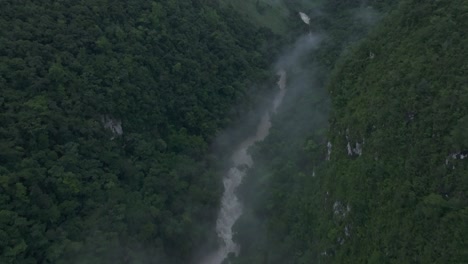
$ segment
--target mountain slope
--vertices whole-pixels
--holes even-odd
[[[468,77],[464,73],[468,71],[466,62],[468,39],[463,32],[468,25],[468,4],[464,1],[421,3],[417,1],[404,1],[397,12],[390,17],[376,32],[362,43],[349,57],[344,60],[332,79],[329,88],[332,98],[334,112],[331,118],[330,140],[333,146],[333,151],[322,188],[330,192],[328,207],[332,207],[332,202],[349,205],[351,209],[348,215],[338,222],[332,227],[337,231],[329,239],[346,239],[343,245],[334,248],[338,262],[361,262],[366,261],[378,263],[409,261],[420,263],[456,263],[468,259],[466,248],[468,241],[467,159],[460,159],[468,150]],[[362,148],[362,155],[353,150],[350,156],[347,148],[348,143],[353,148]],[[339,229],[347,229],[348,239]]]
[[[257,167],[253,169],[243,188],[244,200],[251,203],[248,211],[238,225],[239,231],[238,239],[243,247],[238,263],[464,263],[468,257],[468,202],[467,197],[468,105],[467,52],[468,39],[466,35],[468,6],[464,0],[427,2],[409,0],[403,1],[363,40],[355,47],[347,50],[339,61],[332,60],[333,72],[327,85],[331,100],[328,135],[322,132],[327,127],[321,119],[324,114],[323,103],[317,103],[317,94],[306,94],[297,100],[294,108],[284,117],[279,114],[269,137],[254,150]],[[322,57],[319,52],[317,63],[329,65],[326,54]],[[304,102],[309,102],[309,106],[304,108]],[[302,115],[302,110],[311,111]]]
[[[251,96],[246,92],[256,93],[255,83],[265,79],[268,62],[266,53],[260,47],[268,48],[273,36],[266,30],[258,30],[234,12],[221,9],[213,1],[144,1],[140,0],[20,1],[2,1],[0,16],[0,263],[153,263],[158,260],[167,263],[186,263],[196,246],[207,238],[213,226],[221,189],[219,178],[214,172],[213,159],[208,156],[208,146],[219,130],[239,117],[239,112],[232,107],[242,100],[243,109],[249,109]]]

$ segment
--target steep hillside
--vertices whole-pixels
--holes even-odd
[[[339,36],[350,36],[356,28],[350,18],[343,31],[330,23],[328,28],[336,28],[332,37],[342,41],[326,43],[316,56],[310,56],[318,64],[334,70],[326,84],[331,100],[328,134],[323,130],[328,128],[323,119],[327,112],[323,94],[307,90],[300,98],[296,98],[292,107],[276,117],[269,137],[254,150],[256,166],[243,186],[244,202],[250,202],[248,211],[237,225],[239,231],[238,240],[243,248],[236,263],[464,263],[468,258],[468,176],[468,79],[467,75],[468,41],[465,30],[468,26],[468,4],[464,0],[427,2],[407,0],[401,2],[372,32],[354,48],[346,50],[343,57],[337,62],[326,50],[343,41]],[[334,1],[336,18],[344,21],[352,2]],[[325,69],[322,73],[315,68],[308,75],[328,76]],[[368,1],[369,4],[386,6],[386,1]],[[310,84],[322,85],[321,81],[315,82],[305,79]]]
[[[349,56],[342,63],[335,73],[329,86],[334,110],[331,118],[330,139],[332,146],[331,161],[326,166],[322,187],[322,199],[329,211],[322,221],[328,221],[328,250],[334,262],[400,263],[404,262],[425,263],[460,263],[468,259],[468,180],[468,75],[468,64],[468,39],[464,29],[468,27],[468,3],[462,0],[432,2],[404,1],[396,12]],[[349,212],[340,216],[338,210],[342,206],[349,207]]]
[[[208,154],[208,147],[217,132],[240,116],[232,107],[242,101],[243,109],[248,109],[257,82],[262,82],[270,74],[264,70],[269,66],[267,50],[274,39],[267,29],[258,30],[233,11],[222,10],[214,1],[144,1],[140,0],[20,1],[3,0],[0,15],[0,263],[156,263],[187,263],[194,248],[206,238],[213,225],[222,187]]]
[[[240,0],[236,1],[224,0],[220,0],[222,6],[234,9],[242,16],[249,20],[250,22],[259,27],[264,27],[269,29],[278,34],[285,34],[291,30],[289,23],[290,17],[297,17],[298,9],[307,10],[322,3],[324,0],[295,0],[291,1],[279,0]]]

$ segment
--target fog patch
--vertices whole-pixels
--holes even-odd
[[[229,138],[230,136],[243,135],[247,134],[238,131],[250,131],[246,138],[239,142],[238,145],[230,145],[232,155],[225,157],[229,160],[226,165],[229,168],[223,178],[224,192],[221,202],[221,207],[218,216],[216,227],[216,231],[219,238],[217,249],[208,253],[197,255],[204,255],[197,260],[196,263],[205,264],[220,264],[230,255],[235,256],[243,249],[232,239],[236,236],[232,228],[240,216],[245,212],[243,205],[237,196],[237,188],[241,183],[248,169],[256,166],[253,161],[250,153],[249,148],[257,142],[262,141],[268,136],[271,125],[270,119],[274,116],[275,113],[285,111],[282,105],[283,97],[287,97],[290,100],[299,96],[299,91],[310,84],[309,77],[305,73],[300,71],[301,67],[298,65],[304,56],[319,46],[321,37],[313,35],[299,37],[291,48],[286,49],[274,65],[273,69],[278,75],[275,92],[273,96],[266,96],[264,102],[259,105],[258,109],[254,112],[256,117],[251,119],[257,121],[256,128],[252,131],[252,121],[248,121],[247,128],[242,124],[221,136],[221,141],[233,142],[238,140]],[[291,81],[289,75],[290,71],[294,77]],[[295,88],[289,89],[290,84]],[[253,218],[252,222],[258,221]]]
[[[370,6],[366,6],[362,5],[360,8],[353,10],[353,17],[358,21],[368,26],[371,26],[375,24],[380,21],[381,15],[377,10]]]
[[[275,70],[278,71],[285,69],[288,71],[295,71],[300,70],[301,65],[300,64],[304,59],[306,54],[313,50],[318,48],[320,43],[323,39],[323,35],[313,34],[311,35],[305,35],[299,38],[295,43],[291,49],[284,51],[280,57],[275,65]]]

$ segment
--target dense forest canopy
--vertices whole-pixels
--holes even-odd
[[[246,115],[274,85],[271,65],[284,44],[311,32],[320,36],[322,41],[318,49],[301,57],[295,69],[288,69],[288,91],[279,112],[272,117],[270,136],[250,149],[255,161],[239,191],[245,212],[235,226],[235,241],[242,246],[239,257],[232,255],[227,262],[242,264],[264,263],[464,263],[468,258],[468,63],[468,36],[468,3],[464,0],[440,1],[401,0],[258,1],[170,0],[92,0],[64,1],[38,0],[3,0],[0,9],[0,263],[190,263],[202,246],[216,247],[214,228],[222,190],[223,153],[216,153],[213,143],[224,129]],[[299,20],[299,10],[311,16],[310,26]]]
[[[295,103],[297,108],[308,109],[308,116],[298,111],[288,111],[277,116],[270,135],[255,151],[256,168],[252,169],[242,188],[243,199],[249,208],[237,225],[239,233],[237,239],[244,248],[235,263],[465,263],[468,258],[468,163],[468,63],[468,38],[465,31],[468,26],[468,4],[465,0],[449,1],[428,1],[404,0],[392,7],[390,1],[366,1],[380,13],[387,12],[365,37],[343,52],[342,57],[324,56],[320,51],[310,56],[320,65],[331,65],[332,75],[326,74],[325,83],[331,99],[331,109],[328,132],[324,133],[325,122],[320,123],[323,107],[316,97],[305,96]],[[339,21],[346,21],[344,30],[329,24],[331,39],[339,40],[334,44],[351,39],[359,27],[349,12],[361,1],[329,1],[337,3],[326,10]],[[308,130],[291,137],[291,127],[304,127]],[[316,119],[304,118],[316,115]]]
[[[219,0],[221,7],[231,8],[235,10],[247,19],[256,25],[267,28],[278,34],[285,34],[294,29],[291,25],[292,17],[297,17],[298,10],[304,10],[319,6],[322,4],[323,0],[290,0],[286,1],[280,0],[240,0],[236,1],[226,0]]]
[[[2,1],[0,14],[0,263],[186,263],[197,246],[211,234],[221,190],[219,175],[215,173],[212,159],[207,155],[210,143],[220,130],[242,114],[232,106],[242,101],[245,110],[251,103],[250,93],[268,76],[268,51],[274,37],[270,31],[253,26],[233,10],[220,9],[216,1],[144,1],[140,0],[20,1]]]

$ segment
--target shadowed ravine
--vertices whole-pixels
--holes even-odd
[[[235,193],[236,190],[245,175],[245,169],[252,166],[253,162],[251,157],[248,153],[248,149],[255,143],[264,139],[268,134],[271,126],[270,117],[270,112],[274,113],[281,103],[286,91],[286,72],[281,69],[278,73],[280,78],[277,84],[280,89],[274,99],[272,108],[266,111],[257,127],[255,134],[249,137],[241,143],[231,157],[233,166],[229,169],[223,180],[224,188],[224,192],[222,198],[220,211],[217,220],[216,229],[218,236],[222,242],[218,250],[200,262],[200,264],[219,264],[231,253],[238,254],[240,247],[233,240],[232,228],[234,224],[241,215],[243,210],[242,205],[239,201]]]

